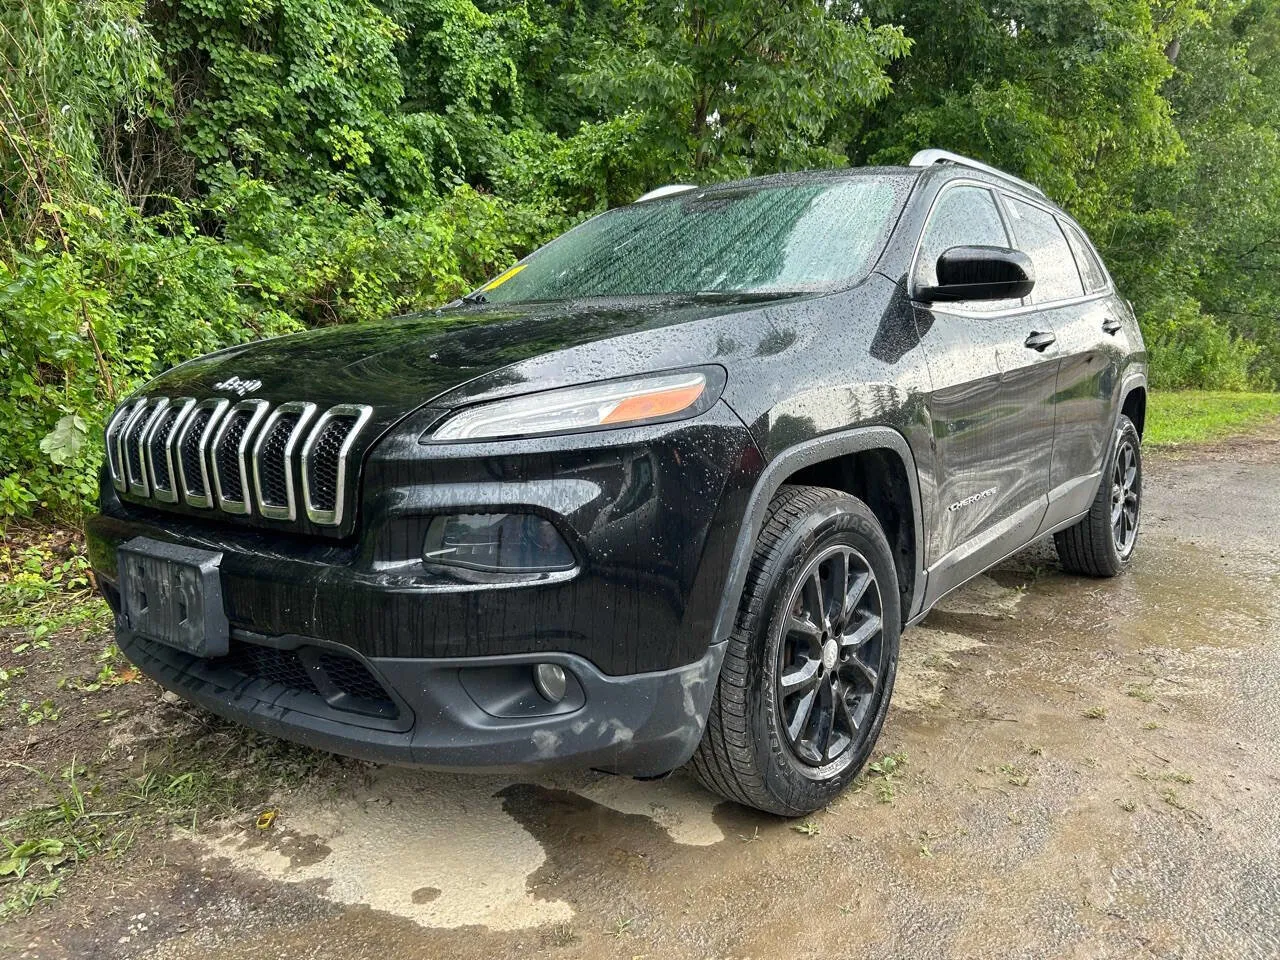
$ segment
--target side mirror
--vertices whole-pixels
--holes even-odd
[[[919,288],[915,298],[923,302],[1018,299],[1030,293],[1034,286],[1035,276],[1033,263],[1025,253],[1009,248],[990,246],[955,246],[944,251],[938,259],[936,270],[938,281],[936,286]]]

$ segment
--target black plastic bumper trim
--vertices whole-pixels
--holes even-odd
[[[243,686],[222,687],[198,661],[178,651],[143,642],[126,633],[119,637],[121,649],[142,671],[166,688],[226,719],[303,745],[374,762],[427,768],[503,772],[534,767],[590,767],[644,777],[665,774],[689,760],[702,734],[725,649],[724,644],[713,644],[699,661],[672,670],[621,676],[606,676],[580,656],[555,652],[488,657],[425,659],[369,658],[368,662],[412,711],[413,725],[403,730],[369,727],[367,718],[354,718],[356,722],[304,712],[284,693],[272,700],[258,699]],[[584,705],[567,714],[499,719],[481,709],[462,686],[461,669],[556,662],[574,674],[585,692]]]

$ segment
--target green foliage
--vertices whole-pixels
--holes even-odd
[[[710,0],[704,3],[618,2],[622,24],[618,34],[598,38],[581,70],[569,80],[606,114],[636,111],[654,160],[678,177],[711,167],[732,176],[836,164],[845,161],[837,139],[852,112],[887,95],[891,84],[884,68],[911,48],[899,26],[874,26],[858,12],[860,5],[839,0],[821,5],[807,0]]]
[[[35,0],[0,7],[0,521],[46,511],[72,519],[95,498],[103,416],[118,399],[173,363],[228,345],[327,324],[363,322],[448,301],[586,215],[629,200],[658,182],[712,180],[807,167],[903,160],[922,145],[959,149],[1039,181],[1089,227],[1149,335],[1156,385],[1274,386],[1280,367],[1280,0],[1012,0],[999,6],[967,0],[771,0],[574,0]]]

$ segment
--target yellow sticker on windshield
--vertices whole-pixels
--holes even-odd
[[[493,290],[513,277],[525,268],[526,264],[517,264],[500,275],[481,289],[485,291]]]

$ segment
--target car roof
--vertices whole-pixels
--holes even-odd
[[[835,182],[875,176],[905,178],[917,181],[923,178],[945,180],[964,178],[979,181],[990,186],[997,187],[1011,194],[1045,206],[1069,218],[1064,210],[1036,188],[998,170],[943,160],[922,165],[892,165],[823,169],[772,174],[704,185],[684,185],[656,188],[653,199],[665,199],[695,192],[704,197],[724,193],[733,193],[795,185]],[[635,202],[652,202],[646,199]]]

